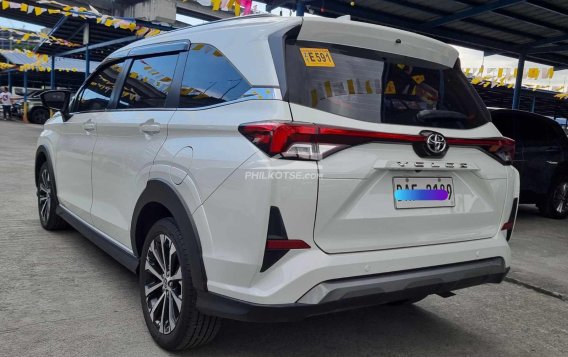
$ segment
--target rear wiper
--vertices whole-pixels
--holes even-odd
[[[416,114],[416,118],[420,121],[427,121],[432,119],[439,120],[443,120],[460,121],[467,120],[467,116],[462,113],[454,111],[440,110],[422,110]]]

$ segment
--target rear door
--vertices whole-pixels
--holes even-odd
[[[523,146],[524,163],[523,170],[523,180],[521,180],[521,190],[539,194],[547,194],[551,181],[555,171],[559,164],[563,161],[564,151],[562,145],[561,139],[552,126],[557,124],[548,118],[527,114],[520,115],[517,122],[519,130],[519,136]]]
[[[103,232],[129,247],[131,243],[130,238],[130,227],[134,207],[147,182],[151,166],[158,151],[167,137],[167,125],[174,113],[176,104],[170,100],[178,100],[172,92],[172,86],[178,61],[178,52],[160,55],[138,56],[129,60],[124,78],[115,100],[115,107],[94,119],[97,127],[98,140],[93,153],[92,178],[93,182],[93,202],[91,213],[94,225]]]
[[[496,146],[471,145],[476,139],[501,137],[489,120],[489,114],[480,99],[461,72],[458,61],[454,67],[358,48],[292,40],[287,43],[287,79],[289,100],[294,121],[315,123],[319,125],[386,133],[383,140],[350,146],[348,137],[341,150],[319,161],[320,178],[314,240],[321,249],[329,253],[352,252],[436,244],[490,238],[498,233],[507,193],[507,167],[485,149],[497,150]],[[432,141],[432,152],[425,152],[426,139]],[[444,196],[438,198],[427,196],[432,193]]]

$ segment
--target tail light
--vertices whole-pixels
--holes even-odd
[[[239,125],[239,132],[243,135],[261,150],[271,157],[290,159],[312,160],[317,161],[346,148],[371,142],[420,143],[426,141],[427,137],[422,135],[400,134],[360,130],[338,127],[295,122],[260,122]],[[506,138],[474,139],[447,138],[448,145],[465,146],[475,146],[483,149],[504,164],[510,164],[513,158],[515,146],[513,140]]]
[[[350,129],[346,128],[326,126],[304,123],[274,122],[242,124],[239,128],[240,132],[261,150],[271,157],[278,156],[288,159],[320,160],[336,152],[349,147],[375,141],[388,141],[419,142],[425,140],[423,136],[385,133]]]
[[[515,198],[513,202],[513,203],[510,215],[508,221],[503,225],[501,230],[506,232],[506,240],[509,241],[512,235],[513,230],[515,225],[517,211],[518,205],[518,198]]]
[[[449,145],[462,146],[476,146],[481,148],[504,164],[509,165],[513,162],[515,154],[515,140],[503,137],[502,138],[480,139],[470,139],[450,138],[446,139]]]
[[[289,239],[287,235],[282,216],[278,207],[272,206],[270,208],[266,242],[263,260],[260,272],[263,272],[267,270],[280,260],[285,254],[291,250],[306,249],[311,249],[310,245],[303,240]]]

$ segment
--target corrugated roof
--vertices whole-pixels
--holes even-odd
[[[354,0],[355,6],[350,6],[350,1],[338,0],[312,0],[306,2],[308,11],[315,14],[332,17],[348,14],[355,20],[390,26],[427,35],[444,41],[477,49],[492,53],[500,53],[514,56],[523,52],[527,53],[527,59],[560,68],[568,68],[568,1],[564,0],[382,0]],[[295,9],[297,0],[267,0],[262,2],[275,6],[282,6]]]

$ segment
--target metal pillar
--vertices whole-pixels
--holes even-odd
[[[297,0],[296,5],[296,16],[302,16],[303,18],[305,11],[305,1],[303,0]]]
[[[27,101],[28,93],[28,72],[24,71],[23,75],[24,95],[24,101],[22,117],[24,123],[29,123],[27,115],[28,115],[28,105]]]
[[[51,59],[51,63],[50,82],[50,87],[53,91],[56,88],[55,83],[55,56],[52,56]]]
[[[90,54],[89,47],[87,44],[85,47],[85,79],[87,79],[90,73]]]
[[[522,89],[522,84],[526,54],[522,52],[519,56],[517,74],[513,95],[512,109],[519,109]]]
[[[531,108],[531,112],[533,113],[535,112],[536,104],[536,95],[533,95],[533,98]]]
[[[12,90],[12,71],[8,71],[8,87],[10,94]]]

